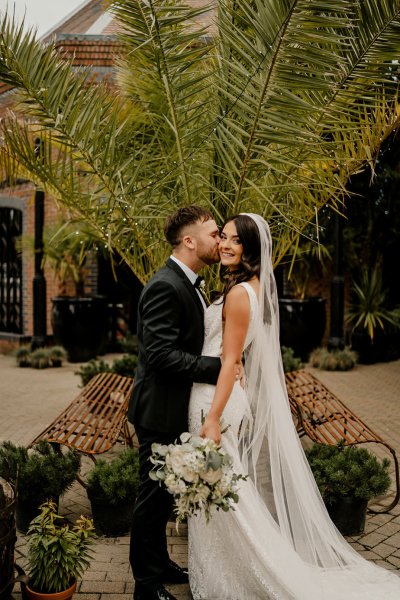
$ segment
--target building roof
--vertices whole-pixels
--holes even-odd
[[[86,0],[42,37],[42,41],[46,43],[55,42],[55,49],[65,56],[72,58],[74,66],[92,66],[96,78],[111,77],[113,65],[120,46],[116,37],[118,23],[107,10],[104,0]],[[208,27],[210,35],[216,32],[212,20],[214,10],[209,11],[195,18],[195,26],[200,28]],[[12,89],[9,85],[0,82],[0,90],[1,102],[4,107],[5,93]],[[209,0],[188,0],[194,9],[210,4]]]

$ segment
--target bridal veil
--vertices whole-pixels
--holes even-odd
[[[324,590],[328,579],[332,581],[334,598],[370,600],[400,598],[400,578],[393,574],[363,559],[343,538],[330,519],[308,464],[292,419],[286,389],[279,342],[279,308],[271,255],[272,243],[268,224],[260,215],[245,213],[256,222],[259,231],[261,244],[261,265],[258,320],[255,337],[245,355],[246,386],[248,406],[240,431],[240,449],[242,463],[255,484],[260,501],[265,504],[274,518],[280,533],[304,562],[312,568],[313,577],[324,579]]]

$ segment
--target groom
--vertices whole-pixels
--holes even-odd
[[[128,418],[134,425],[139,442],[140,474],[140,484],[134,509],[131,533],[130,560],[135,580],[134,600],[176,600],[165,588],[163,583],[187,583],[188,574],[169,558],[166,539],[166,526],[173,507],[173,496],[148,477],[152,465],[149,460],[152,443],[170,444],[174,442],[182,432],[188,430],[188,405],[193,382],[216,384],[221,364],[219,358],[201,356],[204,337],[204,311],[206,304],[198,286],[197,272],[219,260],[218,250],[219,236],[217,225],[208,210],[199,206],[186,206],[178,210],[167,219],[164,228],[165,237],[172,247],[172,254],[165,265],[146,285],[140,297],[138,311],[138,330],[139,356],[134,386],[129,406]]]

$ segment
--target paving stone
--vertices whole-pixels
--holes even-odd
[[[387,537],[376,532],[374,532],[358,538],[359,543],[370,548],[372,548],[384,541]]]
[[[389,522],[384,525],[377,528],[376,531],[380,534],[388,536],[393,536],[399,532],[400,530],[400,524],[394,523],[391,521]],[[400,540],[400,534],[399,536],[399,542]],[[399,546],[400,548],[400,543]]]
[[[397,557],[392,555],[387,558],[387,562],[388,562],[393,565],[397,568],[400,568],[400,557]]]
[[[93,571],[88,569],[85,573],[84,575],[85,581],[104,581],[106,578],[106,571]]]
[[[125,593],[128,593],[133,594],[134,588],[134,582],[133,580],[131,581],[127,581],[125,584]]]
[[[390,545],[397,549],[399,549],[400,547],[400,532],[399,532],[389,537],[385,540],[385,543]]]
[[[373,551],[371,550],[360,550],[360,555],[367,560],[380,560],[381,557]]]
[[[119,581],[126,582],[129,576],[127,570],[119,571],[109,570],[106,577],[106,581]]]
[[[382,543],[375,546],[374,545],[373,551],[379,555],[380,557],[385,558],[393,554],[393,547],[385,543]]]
[[[388,570],[395,570],[396,568],[395,566],[386,561],[382,560],[373,561],[375,562],[375,564]]]
[[[122,593],[118,594],[114,593],[110,594],[109,593],[105,593],[101,595],[100,600],[132,600],[132,595],[130,594]]]
[[[106,592],[113,593],[123,593],[125,587],[123,582],[106,581],[99,582],[93,581],[87,581],[83,580],[81,584],[80,591],[84,592],[93,593],[102,593]]]

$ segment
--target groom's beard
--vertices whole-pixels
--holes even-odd
[[[198,254],[199,259],[206,265],[210,265],[218,263],[220,260],[219,252],[218,249],[218,245],[215,250],[210,250],[203,252],[205,253]]]

